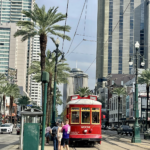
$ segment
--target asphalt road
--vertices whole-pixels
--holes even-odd
[[[16,135],[16,129],[13,129],[13,133],[11,134],[5,134],[7,133],[3,134],[0,134],[0,149],[4,148],[10,145],[15,145],[19,143],[19,135]]]

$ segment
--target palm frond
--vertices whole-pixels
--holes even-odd
[[[53,25],[51,28],[52,30],[63,31],[69,32],[71,28],[70,26],[63,26],[57,25]]]

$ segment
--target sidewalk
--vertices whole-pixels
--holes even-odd
[[[20,149],[19,149],[19,145],[10,145],[6,147],[0,150],[22,150]],[[44,150],[53,150],[53,142],[51,141],[50,140],[49,145],[45,145]],[[39,147],[39,150],[41,150],[41,144]]]
[[[111,145],[112,143],[115,144],[113,143],[120,145],[124,148],[128,148],[131,149],[128,147],[134,147],[135,145],[135,148],[138,147],[136,150],[140,149],[141,150],[146,149],[150,150],[150,140],[141,140],[141,143],[131,143],[131,137],[129,138],[123,137],[119,137],[115,140],[113,136],[112,137],[110,136],[109,138],[109,135],[104,135],[103,133],[103,138],[105,138],[104,142],[105,141],[108,142],[106,141],[112,142]]]

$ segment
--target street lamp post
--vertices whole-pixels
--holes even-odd
[[[136,52],[134,56],[133,54],[133,58],[135,59],[135,64],[136,72],[135,76],[136,74],[135,81],[135,109],[134,107],[135,113],[135,118],[134,129],[132,138],[131,142],[134,143],[141,143],[140,134],[140,128],[138,122],[139,115],[138,104],[138,56],[142,57],[143,58],[138,52],[138,50],[140,46],[138,42],[136,42],[135,45]],[[129,60],[129,65],[133,65],[133,62],[131,56]],[[142,62],[141,61],[141,66],[144,66],[145,65],[144,58]]]
[[[42,137],[41,146],[41,150],[44,150],[45,136],[45,128],[46,116],[46,112],[47,98],[47,88],[49,80],[49,73],[44,71],[42,73],[42,78],[41,79],[43,84],[44,82],[44,101],[43,112],[42,127]]]
[[[54,82],[53,97],[52,112],[52,118],[51,125],[52,127],[55,126],[55,122],[56,108],[55,109],[56,105],[56,86],[57,72],[57,67],[59,54],[63,55],[62,56],[61,60],[59,61],[64,62],[65,61],[64,54],[65,53],[63,53],[58,49],[60,42],[58,38],[57,39],[55,42],[56,46],[56,50],[55,50],[52,52],[56,54],[55,57],[55,67],[54,78]],[[49,58],[49,62],[50,60],[52,58]]]

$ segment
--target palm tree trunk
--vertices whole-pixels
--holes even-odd
[[[50,112],[51,108],[50,102],[51,100],[51,91],[52,87],[51,89],[52,81],[52,75],[53,74],[49,73],[49,80],[48,87],[47,100],[48,100],[47,105],[46,118],[46,124],[49,124],[50,122],[51,110]]]
[[[46,34],[41,34],[40,37],[40,43],[41,57],[41,75],[42,73],[45,69],[45,59],[46,55],[45,54],[47,43],[47,38]],[[43,111],[44,97],[44,83],[42,83],[42,109]]]
[[[146,116],[146,131],[147,129],[148,117],[148,106],[149,94],[149,85],[146,86],[147,94],[147,103]]]
[[[3,100],[4,112],[4,124],[5,122],[5,95],[3,95]]]
[[[120,100],[120,96],[118,96],[118,128],[119,126],[119,108]]]
[[[12,122],[12,115],[13,103],[13,96],[11,96],[11,124]]]

